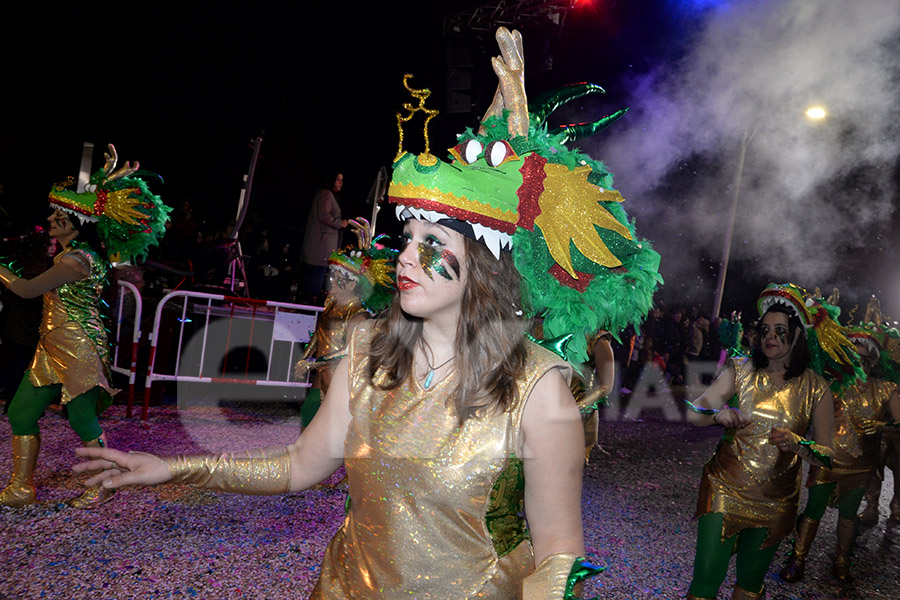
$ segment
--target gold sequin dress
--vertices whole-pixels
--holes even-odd
[[[462,427],[447,402],[455,382],[455,372],[426,390],[413,377],[392,391],[378,391],[369,384],[365,372],[372,325],[363,325],[355,331],[349,350],[352,418],[345,444],[345,464],[349,480],[350,506],[343,524],[327,548],[319,580],[310,598],[317,599],[341,599],[414,598],[418,600],[519,599],[522,580],[534,570],[533,553],[523,517],[524,475],[521,461],[514,456],[519,444],[524,404],[535,384],[550,369],[561,368],[568,379],[570,368],[552,353],[530,343],[526,369],[519,382],[519,398],[506,411],[467,419]]]
[[[736,390],[739,410],[753,417],[753,422],[744,428],[728,430],[704,469],[700,486],[696,517],[709,513],[724,514],[722,538],[727,538],[745,529],[765,527],[769,531],[764,546],[778,543],[793,527],[797,511],[801,482],[801,459],[793,453],[783,453],[767,440],[772,427],[786,428],[804,437],[810,425],[813,411],[828,389],[826,380],[808,368],[802,375],[789,379],[782,388],[778,388],[764,369],[754,370],[751,359],[734,360]]]
[[[856,488],[865,487],[878,465],[881,445],[881,434],[866,435],[862,430],[863,423],[868,420],[889,421],[889,400],[897,385],[888,381],[872,378],[862,384],[849,387],[842,397],[835,397],[835,423],[834,450],[831,469],[815,468],[812,472],[810,478],[813,484],[837,482],[833,498],[838,498],[846,492]]]
[[[89,276],[76,282],[66,284],[43,294],[43,315],[40,327],[40,339],[33,359],[29,367],[31,384],[38,387],[62,383],[61,403],[65,404],[74,398],[99,385],[110,394],[116,393],[110,384],[109,357],[109,345],[100,312],[100,298],[108,265],[87,246],[74,244],[54,257],[54,265],[64,257],[73,258],[89,270]]]

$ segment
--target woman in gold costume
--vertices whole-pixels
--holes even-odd
[[[848,583],[852,580],[849,556],[858,525],[857,511],[868,483],[874,476],[878,465],[882,434],[896,436],[898,428],[892,424],[900,418],[900,394],[897,383],[884,379],[887,370],[898,375],[896,366],[890,364],[887,345],[893,341],[889,335],[898,333],[871,323],[867,325],[848,329],[848,338],[854,342],[866,375],[866,381],[849,387],[835,399],[835,430],[834,451],[831,468],[814,468],[810,474],[809,497],[804,511],[797,523],[797,536],[794,549],[779,576],[787,582],[796,582],[803,578],[807,556],[817,532],[820,520],[829,504],[837,507],[839,511],[836,552],[832,565],[832,572],[835,578]]]
[[[341,529],[329,545],[313,598],[391,598],[401,594],[419,598],[519,598],[523,585],[545,590],[564,586],[577,556],[583,554],[580,501],[583,446],[580,415],[568,388],[569,367],[555,355],[526,340],[516,314],[518,275],[507,252],[498,263],[486,247],[445,226],[412,219],[404,226],[406,245],[396,265],[399,294],[381,325],[363,324],[353,332],[347,354],[338,364],[327,395],[317,415],[297,441],[287,447],[237,455],[160,458],[107,450],[80,454],[96,459],[75,469],[109,468],[89,482],[109,486],[187,482],[223,490],[274,494],[305,489],[326,478],[343,463],[347,469],[351,505]],[[536,561],[543,568],[532,574]],[[528,514],[527,530],[521,513]]]
[[[793,527],[799,498],[802,461],[827,467],[833,441],[833,401],[827,380],[808,368],[810,358],[809,339],[835,352],[840,361],[852,360],[849,342],[823,307],[794,285],[771,285],[763,291],[758,304],[761,318],[757,345],[751,358],[730,359],[725,370],[689,410],[689,419],[696,425],[723,425],[726,431],[713,456],[704,467],[696,513],[699,518],[696,555],[688,599],[714,599],[725,576],[732,553],[736,553],[737,579],[732,599],[760,598],[764,593],[763,581],[779,543]],[[804,438],[811,426],[815,435],[810,441]]]
[[[40,443],[38,420],[49,405],[61,395],[61,403],[66,406],[70,423],[85,445],[103,445],[104,436],[97,419],[97,409],[103,393],[113,393],[108,361],[109,349],[99,309],[102,287],[109,264],[93,248],[85,239],[93,225],[75,226],[67,213],[58,209],[49,217],[48,233],[63,249],[55,258],[53,267],[32,280],[20,279],[6,266],[0,266],[0,279],[14,293],[26,299],[44,295],[44,311],[40,329],[41,337],[34,357],[10,405],[9,416],[13,434],[14,473],[9,484],[0,495],[0,505],[17,507],[35,503],[36,496],[32,478]],[[87,508],[106,501],[112,492],[96,486],[70,502],[74,507]]]
[[[603,164],[565,146],[563,140],[599,130],[610,118],[549,135],[544,120],[556,106],[601,88],[584,84],[541,102],[532,123],[524,90],[521,35],[502,28],[496,33],[502,56],[492,59],[501,84],[479,134],[468,130],[450,152],[453,162],[443,162],[428,151],[427,122],[437,112],[423,107],[430,90],[407,88],[418,101],[403,105],[408,115],[397,114],[401,143],[388,196],[405,228],[396,270],[398,295],[383,318],[357,326],[317,415],[296,442],[287,447],[237,455],[160,458],[105,449],[79,449],[79,454],[93,459],[75,470],[106,469],[89,481],[113,488],[132,483],[186,482],[233,491],[276,494],[308,488],[345,464],[349,483],[349,507],[342,526],[328,546],[313,599],[378,598],[542,600],[570,598],[578,582],[600,570],[585,561],[581,517],[581,479],[584,447],[580,413],[567,386],[572,372],[567,362],[525,337],[528,317],[542,317],[548,345],[577,362],[587,361],[587,334],[602,328],[613,332],[644,318],[658,282],[659,255],[637,237]],[[425,152],[415,156],[402,150],[402,125],[420,111],[427,115]]]
[[[350,333],[355,327],[367,319],[383,311],[390,303],[395,292],[394,263],[397,254],[395,250],[377,246],[378,239],[373,238],[373,230],[366,218],[348,221],[358,237],[358,247],[350,246],[341,251],[334,251],[328,259],[327,292],[324,308],[318,320],[314,336],[307,345],[301,358],[294,367],[295,377],[299,380],[305,379],[310,371],[314,372],[312,387],[304,400],[301,415],[302,427],[308,426],[321,404],[321,398],[326,395],[338,361],[345,355]]]
[[[112,386],[109,365],[109,348],[100,309],[102,289],[110,266],[107,252],[127,261],[145,252],[162,234],[169,209],[148,190],[144,181],[133,175],[140,165],[127,163],[115,172],[116,150],[110,144],[105,167],[93,175],[86,191],[78,193],[65,189],[71,182],[57,186],[51,191],[49,199],[55,211],[48,219],[48,233],[62,248],[50,269],[30,280],[20,278],[8,267],[0,265],[0,280],[14,293],[25,298],[43,297],[43,315],[36,352],[9,407],[9,418],[12,429],[13,471],[9,485],[0,494],[0,505],[18,507],[36,502],[33,474],[40,445],[38,421],[48,406],[58,398],[67,409],[69,422],[86,447],[101,447],[107,445],[96,415],[111,403]],[[71,507],[94,508],[109,499],[114,491],[94,485],[68,503]]]

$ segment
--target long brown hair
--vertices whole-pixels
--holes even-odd
[[[527,352],[524,332],[526,328],[521,311],[521,280],[509,252],[502,252],[499,262],[484,245],[464,236],[467,279],[461,302],[460,320],[457,325],[455,354],[459,382],[450,399],[461,422],[471,416],[477,416],[512,403],[518,392],[516,381],[524,370]],[[416,344],[422,343],[422,320],[403,313],[398,296],[380,322],[370,347],[367,374],[372,385],[383,390],[395,389],[411,375]]]

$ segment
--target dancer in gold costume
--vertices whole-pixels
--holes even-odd
[[[379,240],[373,237],[374,231],[365,218],[348,221],[358,238],[358,244],[332,253],[328,261],[329,267],[327,282],[328,291],[324,308],[318,319],[315,333],[294,369],[295,377],[299,380],[305,379],[310,371],[314,371],[313,385],[305,399],[301,413],[302,427],[308,426],[328,391],[335,367],[346,352],[350,332],[363,321],[383,311],[391,302],[395,289],[394,271],[397,252],[391,249],[377,246]]]
[[[867,485],[874,476],[880,456],[882,433],[895,439],[899,429],[892,424],[900,418],[900,393],[896,382],[883,379],[887,374],[900,375],[896,363],[891,364],[888,345],[896,342],[898,331],[870,322],[866,325],[849,328],[847,335],[855,345],[867,377],[865,382],[851,386],[835,399],[835,442],[831,468],[814,468],[810,474],[809,498],[803,514],[798,520],[795,547],[779,576],[788,583],[803,579],[807,556],[817,532],[820,520],[829,504],[838,507],[837,546],[832,566],[833,577],[848,583],[852,580],[849,556],[856,533],[858,522],[857,512]]]
[[[725,576],[732,552],[736,552],[737,580],[732,599],[760,598],[764,593],[763,580],[780,542],[793,526],[800,493],[801,459],[817,466],[829,466],[833,435],[833,401],[827,380],[808,368],[811,353],[821,346],[837,366],[853,363],[852,345],[824,307],[795,286],[770,284],[763,292],[758,304],[761,319],[757,346],[751,358],[729,360],[728,366],[692,408],[688,416],[695,425],[720,424],[727,429],[713,456],[704,467],[696,513],[699,518],[696,557],[688,599],[715,598]],[[811,425],[814,433],[813,441],[804,438]]]
[[[636,235],[604,166],[563,144],[614,119],[549,133],[543,122],[555,106],[601,88],[581,84],[532,108],[532,122],[524,90],[521,36],[502,28],[496,33],[502,55],[492,61],[501,83],[480,133],[466,132],[447,163],[430,154],[427,123],[437,112],[423,107],[430,90],[406,87],[418,102],[405,103],[406,115],[397,114],[401,143],[388,196],[404,226],[403,247],[396,266],[398,295],[383,318],[356,327],[317,416],[291,446],[236,455],[160,458],[105,449],[79,449],[79,454],[93,459],[75,470],[105,469],[89,481],[113,488],[134,483],[188,482],[218,489],[263,494],[306,489],[345,464],[349,482],[348,512],[326,552],[313,599],[378,598],[544,600],[570,598],[579,581],[601,570],[585,561],[581,519],[582,427],[579,412],[567,385],[572,371],[564,360],[525,337],[529,317],[542,317],[547,343],[577,362],[587,361],[587,335],[598,330],[617,331],[644,318],[658,282],[658,255]],[[420,111],[426,115],[425,152],[415,156],[402,150],[402,125]]]
[[[879,522],[879,503],[885,468],[889,468],[893,471],[895,484],[892,498],[889,505],[888,523],[893,526],[900,524],[900,484],[895,483],[900,479],[900,437],[893,435],[883,435],[875,473],[869,481],[865,491],[866,507],[859,515],[860,526],[873,526]],[[873,296],[868,303],[864,320],[868,329],[874,330],[880,350],[875,371],[878,378],[887,380],[900,385],[900,331],[886,325],[884,316],[881,312],[879,300]],[[900,422],[900,417],[894,417]]]
[[[89,192],[77,193],[64,189],[71,182],[53,188],[49,199],[55,210],[49,218],[49,234],[62,248],[50,269],[30,280],[20,278],[8,267],[0,265],[0,280],[14,293],[26,298],[42,295],[44,303],[39,342],[33,359],[9,407],[9,416],[13,434],[13,472],[10,483],[0,494],[0,505],[19,507],[36,502],[33,474],[40,445],[38,421],[48,406],[58,398],[66,406],[70,424],[87,447],[105,446],[105,438],[97,419],[98,412],[110,405],[112,393],[109,365],[109,348],[100,310],[101,294],[110,265],[103,249],[125,261],[141,254],[162,235],[168,210],[147,188],[144,181],[133,175],[139,166],[127,164],[115,172],[115,149],[110,145],[106,166],[92,177]],[[112,490],[94,486],[68,503],[76,508],[93,508],[111,498]]]

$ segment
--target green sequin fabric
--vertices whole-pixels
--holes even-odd
[[[523,541],[530,538],[524,517],[524,490],[525,484],[523,463],[521,459],[510,455],[506,466],[499,474],[492,488],[485,519],[497,555],[501,557],[509,553]]]

